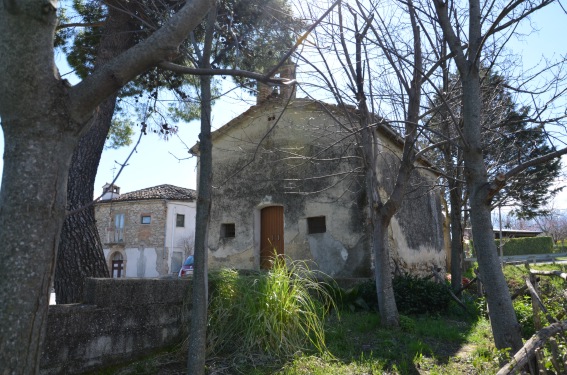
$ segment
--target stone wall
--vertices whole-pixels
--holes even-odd
[[[163,248],[165,241],[166,213],[166,203],[162,200],[142,200],[138,201],[118,201],[98,203],[95,208],[95,213],[98,227],[102,242],[106,245],[114,243],[112,236],[108,237],[108,228],[114,228],[114,219],[116,214],[124,214],[124,238],[123,242],[129,246],[133,245],[156,248],[160,247]],[[141,219],[142,215],[147,215],[151,216],[151,220],[150,224],[142,224]]]
[[[138,201],[121,201],[101,202],[95,206],[95,214],[97,221],[97,225],[103,246],[109,269],[112,269],[112,260],[116,253],[120,253],[124,262],[123,266],[125,274],[121,277],[156,277],[170,274],[168,250],[166,246],[166,232],[167,208],[165,200],[140,200]],[[115,241],[114,233],[115,225],[114,221],[117,214],[124,214],[123,241]],[[150,224],[141,224],[142,215],[151,217]]]
[[[78,374],[130,361],[180,342],[183,337],[183,319],[189,316],[190,306],[191,281],[187,279],[87,279],[84,304],[55,305],[49,306],[47,333],[41,363],[41,374]]]

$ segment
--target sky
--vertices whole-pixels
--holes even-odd
[[[169,184],[194,189],[196,188],[196,159],[187,152],[198,140],[199,120],[188,123],[178,124],[179,129],[178,134],[167,141],[160,139],[152,133],[143,137],[140,144],[121,173],[116,183],[121,189],[122,193],[162,184]],[[560,8],[556,6],[542,11],[530,22],[538,31],[520,41],[515,41],[511,46],[515,52],[522,54],[524,63],[530,66],[537,63],[543,54],[567,55],[567,45],[562,40],[567,33],[567,15],[563,14]],[[213,128],[218,128],[249,108],[254,103],[255,99],[236,90],[217,102],[213,107]],[[131,151],[133,145],[116,150],[105,150],[100,163],[95,184],[95,195],[102,193],[102,185],[111,182]],[[567,210],[567,189],[554,199],[554,208]],[[61,74],[65,74],[70,70],[62,58],[58,56],[57,61]],[[4,139],[0,131],[0,153],[4,148]],[[563,157],[564,170],[567,175],[567,157]],[[3,168],[3,160],[0,158],[0,174]],[[558,184],[567,185],[565,177]],[[134,144],[137,139],[138,134],[134,135]],[[227,85],[224,89],[229,90]]]

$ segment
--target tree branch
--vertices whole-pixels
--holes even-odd
[[[103,26],[105,22],[103,20],[102,22],[90,23],[73,23],[63,24],[59,24],[56,29],[58,30],[66,28],[77,27],[101,27]]]
[[[70,105],[70,111],[74,120],[80,123],[84,122],[91,112],[97,106],[109,95],[117,91],[135,77],[150,68],[177,55],[179,46],[189,33],[196,28],[207,13],[211,4],[211,0],[193,0],[188,2],[159,29],[143,41],[118,56],[109,62],[102,68],[94,72],[77,85],[69,89]]]
[[[209,76],[222,75],[244,77],[253,79],[265,83],[280,85],[286,85],[295,83],[295,80],[292,80],[285,78],[270,77],[270,76],[258,73],[235,69],[216,69],[192,68],[169,62],[163,62],[158,65],[161,68],[182,74],[187,74],[201,76]]]
[[[523,368],[534,354],[536,349],[541,348],[549,338],[560,332],[567,330],[567,321],[561,321],[542,329],[532,336],[518,352],[514,356],[510,362],[504,366],[498,371],[497,375],[504,375],[513,374]]]
[[[567,147],[530,160],[526,162],[522,163],[511,169],[506,173],[502,173],[498,174],[494,180],[490,184],[489,190],[487,196],[487,200],[491,200],[494,196],[499,191],[505,186],[507,180],[516,175],[520,173],[526,169],[532,166],[538,165],[561,156],[567,154]]]
[[[295,44],[283,57],[280,61],[267,75],[269,77],[273,76],[298,47],[299,47],[315,27],[320,24],[323,20],[332,10],[336,6],[342,1],[340,0],[336,0],[329,8],[316,22],[312,24],[302,36],[297,40]]]

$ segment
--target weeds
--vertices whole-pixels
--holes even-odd
[[[326,290],[316,278],[314,273],[302,262],[294,261],[275,256],[272,269],[267,272],[243,276],[232,270],[221,271],[215,276],[217,288],[211,298],[208,332],[208,348],[210,353],[219,354],[244,353],[262,353],[269,357],[287,358],[299,351],[315,351],[320,354],[326,352],[324,321],[328,309],[324,306],[332,306],[333,302]]]

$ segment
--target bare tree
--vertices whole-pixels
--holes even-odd
[[[563,249],[563,243],[567,237],[567,215],[566,215],[558,210],[550,209],[548,214],[536,217],[533,220],[538,228],[547,235],[552,237],[554,244],[560,241]]]
[[[482,127],[481,58],[489,40],[502,33],[510,32],[519,21],[554,1],[530,2],[510,2],[499,9],[495,7],[483,7],[478,0],[468,0],[468,7],[458,8],[460,3],[445,2],[440,0],[434,0],[436,17],[457,67],[463,91],[462,114],[463,118],[462,143],[466,183],[470,205],[470,215],[474,240],[481,274],[486,288],[490,319],[497,349],[511,348],[515,351],[522,347],[522,342],[518,325],[504,276],[500,267],[492,230],[491,215],[491,203],[495,195],[511,177],[531,166],[553,159],[567,152],[567,149],[562,149],[532,160],[523,162],[489,180],[483,153]],[[468,32],[465,25],[468,21]],[[555,93],[560,95],[563,90]]]
[[[376,2],[353,1],[352,3],[344,3],[337,13],[335,22],[327,24],[313,44],[322,62],[317,64],[312,56],[305,54],[304,61],[310,64],[324,82],[323,86],[330,91],[340,107],[347,107],[350,97],[357,109],[357,114],[346,127],[355,144],[359,146],[364,166],[365,184],[369,224],[368,230],[374,255],[374,270],[382,324],[389,326],[398,326],[399,320],[393,291],[390,246],[388,236],[388,229],[392,219],[413,187],[411,183],[417,173],[416,166],[421,164],[417,141],[423,130],[425,112],[421,100],[425,87],[435,70],[438,57],[426,55],[423,48],[424,25],[419,23],[416,10],[412,1],[401,1],[385,6]],[[380,175],[380,160],[385,158],[384,147],[377,138],[376,129],[386,127],[396,131],[402,146],[396,161],[392,180],[386,182]],[[335,54],[335,66],[328,58],[329,51]]]

